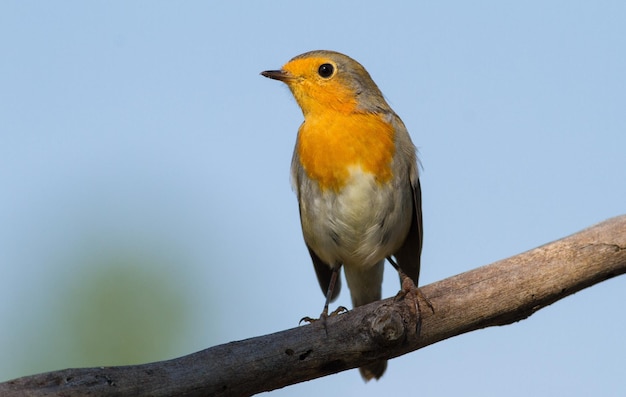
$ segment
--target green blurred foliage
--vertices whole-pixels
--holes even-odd
[[[7,375],[12,377],[72,367],[106,366],[142,363],[167,359],[182,355],[179,350],[188,328],[191,315],[188,309],[190,299],[179,277],[172,277],[171,272],[173,268],[147,255],[112,251],[84,256],[79,261],[58,270],[75,269],[57,285],[52,285],[45,295],[49,297],[48,301],[38,303],[20,316],[20,323],[16,329],[19,334],[14,339],[19,343],[12,358],[15,373]]]
[[[77,288],[67,295],[68,305],[75,301],[74,310],[65,312],[62,318],[68,325],[68,334],[77,348],[74,354],[81,366],[130,364],[163,359],[172,353],[170,345],[183,330],[186,315],[182,292],[176,290],[166,277],[167,275],[150,271],[150,263],[141,263],[141,260],[120,257],[111,259],[109,263],[97,267],[98,271],[89,278],[78,283]]]

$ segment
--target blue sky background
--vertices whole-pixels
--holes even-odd
[[[4,1],[0,9],[0,381],[34,372],[80,366],[120,364],[95,352],[86,359],[65,358],[64,351],[75,349],[77,328],[93,326],[103,308],[119,313],[113,296],[129,275],[124,264],[131,263],[142,283],[131,285],[122,306],[135,307],[144,329],[172,328],[167,346],[156,340],[139,361],[166,360],[214,345],[294,327],[302,316],[319,314],[324,300],[301,237],[296,200],[289,183],[290,158],[302,115],[286,86],[259,76],[262,70],[278,68],[293,56],[316,48],[345,52],[364,65],[407,126],[421,154],[425,238],[421,284],[427,284],[544,244],[626,211],[626,3],[621,1],[439,2],[258,2],[69,1],[63,2]],[[355,370],[274,391],[274,396],[358,395],[362,397],[412,393],[428,396],[624,395],[626,391],[626,318],[623,314],[626,277],[603,283],[558,302],[520,323],[468,333],[391,361],[382,380],[365,384]],[[93,280],[101,283],[103,305],[90,307]],[[397,293],[397,280],[388,268],[383,296]],[[86,345],[125,340],[128,334],[121,330]],[[350,306],[347,292],[335,303]],[[119,319],[122,330],[132,327]]]

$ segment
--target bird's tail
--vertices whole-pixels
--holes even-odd
[[[378,380],[382,376],[386,369],[387,365],[387,360],[379,360],[361,367],[359,369],[360,374],[365,381],[368,381],[374,378]]]

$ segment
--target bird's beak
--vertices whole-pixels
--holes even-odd
[[[270,71],[265,71],[261,72],[261,75],[268,78],[281,81],[286,82],[292,79],[292,75],[287,72],[283,70],[268,70]]]

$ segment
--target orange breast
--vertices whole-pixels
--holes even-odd
[[[332,117],[308,117],[300,129],[296,146],[303,167],[308,177],[318,182],[322,190],[332,189],[337,192],[348,182],[351,166],[359,166],[365,171],[373,174],[378,183],[384,183],[392,179],[391,161],[394,154],[394,128],[377,114],[344,114],[337,112],[333,112]]]

